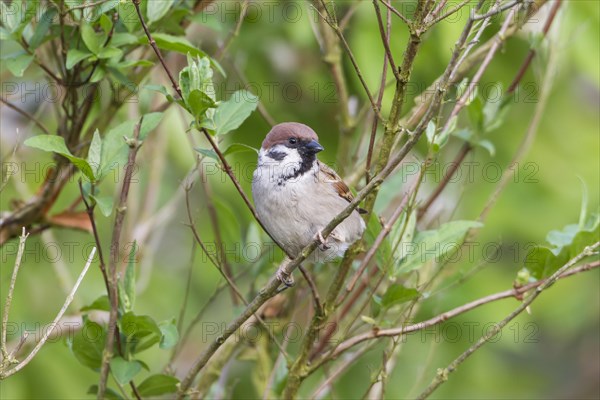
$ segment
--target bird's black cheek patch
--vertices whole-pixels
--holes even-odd
[[[275,151],[271,151],[267,153],[267,156],[272,159],[278,161],[282,161],[287,155],[286,153],[282,152]]]

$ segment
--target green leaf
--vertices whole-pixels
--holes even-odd
[[[125,385],[130,381],[141,371],[142,367],[141,363],[136,360],[127,361],[122,358],[117,356],[112,358],[110,362],[110,370],[116,381],[121,385]]]
[[[243,152],[250,152],[250,151],[254,152],[258,155],[259,150],[251,146],[245,144],[239,143],[232,143],[223,153],[224,157],[225,156],[236,153]]]
[[[117,68],[124,68],[139,67],[137,66],[144,67],[151,67],[155,65],[155,63],[151,61],[147,60],[130,60],[126,61],[120,62],[112,64],[112,62],[109,64]],[[152,86],[154,85],[147,85],[144,87]]]
[[[136,280],[135,269],[137,249],[137,243],[134,239],[128,258],[128,264],[125,272],[124,281],[124,285],[125,293],[129,301],[131,311],[134,307],[136,298],[135,281]]]
[[[95,181],[95,177],[91,167],[90,166],[87,161],[81,158],[73,156],[66,146],[63,138],[59,136],[43,135],[39,135],[28,139],[23,143],[27,146],[50,152],[54,152],[63,156],[70,160],[90,181]]]
[[[207,110],[211,108],[215,108],[218,106],[213,99],[212,99],[206,94],[198,89],[195,89],[190,92],[187,99],[187,105],[188,103],[190,113],[198,120],[202,118]]]
[[[75,65],[81,61],[88,58],[92,56],[93,54],[87,51],[84,51],[76,49],[70,49],[67,53],[66,65],[67,69],[71,69]]]
[[[419,291],[413,288],[407,288],[402,285],[398,284],[391,284],[387,289],[385,293],[382,298],[382,306],[386,308],[412,300],[419,297],[420,295]]]
[[[98,54],[98,58],[102,59],[115,58],[119,59],[122,57],[123,53],[124,52],[120,49],[115,47],[104,47]]]
[[[469,229],[476,228],[483,226],[480,222],[457,220],[441,225],[438,229],[418,232],[412,244],[403,244],[407,246],[405,258],[395,268],[394,275],[409,272],[418,268],[429,261],[443,262],[444,256],[458,249],[464,240],[465,235]]]
[[[113,197],[109,196],[104,196],[100,197],[98,196],[90,195],[91,198],[95,201],[97,206],[99,207],[100,211],[105,217],[109,217],[111,215],[113,208],[114,204],[114,200]]]
[[[85,311],[95,310],[108,311],[110,310],[110,305],[109,300],[107,295],[102,295],[91,303],[90,305],[82,307],[80,311],[84,312]]]
[[[484,139],[485,140],[480,140],[475,143],[475,145],[484,149],[487,150],[490,155],[490,156],[494,157],[495,155],[495,147],[491,141],[490,140]]]
[[[120,0],[118,12],[121,23],[125,26],[128,32],[137,32],[141,30],[141,24],[139,20],[137,12],[132,2],[126,1],[126,2]]]
[[[107,387],[105,392],[105,396],[104,397],[109,400],[120,400],[124,398],[117,392],[111,388]],[[88,389],[87,394],[97,395],[98,391],[98,385],[93,385]]]
[[[218,161],[219,159],[218,155],[216,153],[213,149],[205,149],[197,147],[193,149],[206,157],[208,157],[214,159]]]
[[[159,325],[162,335],[159,345],[160,349],[169,349],[175,346],[179,339],[179,335],[176,324],[174,319],[170,321],[162,321]]]
[[[148,0],[147,5],[147,13],[148,23],[150,24],[161,19],[169,10],[174,0]]]
[[[29,46],[31,50],[35,50],[47,37],[47,33],[55,18],[57,14],[57,9],[54,7],[49,7],[46,11],[41,17],[37,24],[33,35],[29,41]]]
[[[106,70],[102,67],[98,66],[95,70],[90,78],[90,83],[94,83],[98,82],[103,79],[106,74]]]
[[[113,46],[119,48],[126,45],[138,44],[140,42],[139,41],[138,37],[132,34],[125,32],[121,32],[119,33],[114,33],[110,43],[112,47]]]
[[[152,131],[156,128],[162,119],[164,113],[160,112],[154,112],[152,113],[144,114],[142,124],[140,128],[139,139],[144,140],[148,135]]]
[[[24,54],[19,55],[12,58],[8,58],[5,62],[6,66],[13,75],[17,77],[22,77],[25,71],[29,66],[34,59],[34,55]]]
[[[531,276],[537,280],[542,279],[550,275],[567,262],[568,260],[565,253],[559,258],[553,254],[553,253],[549,248],[542,246],[535,246],[527,255],[525,261],[525,268],[529,271]]]
[[[583,229],[579,229],[579,224],[571,224],[564,227],[563,230],[554,230],[549,232],[546,239],[552,246],[552,248],[537,245],[526,255],[524,268],[518,274],[517,281],[521,282],[520,276],[530,276],[536,280],[540,280],[549,276],[555,272],[572,258],[579,254],[588,246],[597,241],[600,236],[600,215],[596,214],[585,223]]]
[[[94,29],[90,24],[84,22],[80,27],[81,33],[81,37],[84,43],[89,50],[94,54],[98,55],[106,42],[107,36],[104,32],[96,33]]]
[[[105,136],[102,145],[102,155],[99,179],[101,179],[107,175],[111,170],[115,169],[120,170],[124,169],[128,155],[128,148],[123,138],[125,134],[133,131],[134,121],[126,121],[125,122],[110,130]]]
[[[138,387],[139,394],[144,397],[151,396],[157,396],[165,394],[173,393],[177,392],[177,387],[179,380],[175,377],[169,375],[157,374],[158,375],[153,375],[144,380]]]
[[[436,125],[433,121],[429,121],[426,130],[426,136],[429,143],[430,144],[432,145],[434,142],[435,135],[436,131]]]
[[[258,104],[258,97],[247,91],[241,90],[235,92],[228,100],[220,103],[215,113],[214,119],[216,127],[216,135],[223,135],[238,128],[256,108]]]
[[[175,36],[163,33],[153,33],[152,36],[160,50],[165,50],[174,51],[182,54],[186,54],[190,53],[193,57],[207,57],[206,53],[200,50],[183,37]],[[139,39],[141,44],[149,44],[148,40],[145,36]]]
[[[83,365],[96,370],[100,368],[102,361],[102,356],[105,344],[106,332],[102,326],[86,318],[83,327],[74,334],[71,345],[71,349],[78,360]]]
[[[162,336],[162,333],[154,320],[148,316],[138,316],[131,312],[126,312],[120,320],[121,331],[126,338],[126,348],[129,353],[138,353],[150,347],[159,342]]]
[[[87,161],[92,169],[94,176],[98,176],[98,173],[100,169],[101,156],[102,146],[102,141],[98,129],[94,131],[93,137],[88,151]]]

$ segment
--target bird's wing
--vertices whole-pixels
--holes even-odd
[[[338,195],[350,203],[354,198],[354,197],[348,186],[346,184],[332,168],[321,162],[317,160],[319,167],[320,171],[324,176],[327,183],[331,184],[334,189]],[[359,207],[355,210],[362,214],[367,213],[367,211]]]

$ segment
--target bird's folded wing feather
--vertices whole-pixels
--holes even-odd
[[[325,164],[319,161],[318,161],[320,172],[325,176],[326,182],[330,183],[338,195],[350,203],[354,198],[354,197],[348,186],[343,181],[335,171]],[[362,214],[368,212],[358,206],[357,211]]]

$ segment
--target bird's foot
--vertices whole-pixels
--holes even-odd
[[[276,277],[280,282],[282,282],[284,286],[280,289],[277,291],[280,292],[295,285],[295,283],[293,277],[291,274],[284,270],[284,265],[277,270]]]
[[[325,251],[331,248],[332,247],[328,245],[325,238],[323,236],[321,231],[319,230],[316,235],[316,237],[319,241],[320,243],[318,246],[321,251]]]

